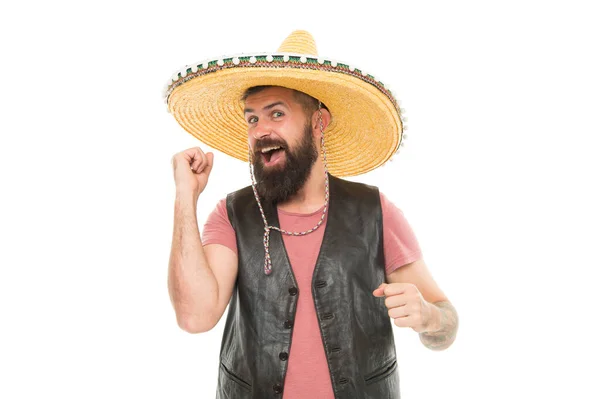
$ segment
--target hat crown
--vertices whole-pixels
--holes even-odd
[[[317,50],[315,41],[312,35],[308,32],[304,30],[296,30],[291,33],[283,42],[279,48],[277,52],[287,53],[306,54],[313,55],[317,55]]]

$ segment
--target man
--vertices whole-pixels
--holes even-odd
[[[291,34],[276,54],[240,58],[234,57],[203,63],[176,75],[167,92],[169,108],[183,127],[203,141],[242,160],[240,136],[243,128],[252,185],[230,194],[218,203],[205,224],[201,241],[195,209],[213,168],[213,154],[194,147],[174,155],[172,160],[176,185],[175,220],[169,271],[169,291],[180,328],[195,334],[213,329],[230,304],[221,346],[217,398],[400,398],[399,380],[392,326],[413,328],[428,349],[443,350],[453,343],[458,326],[458,314],[427,270],[417,240],[402,212],[374,187],[342,180],[338,176],[363,173],[383,163],[398,145],[400,117],[394,98],[375,78],[349,66],[298,54],[316,55],[315,43],[307,32],[297,31]]]

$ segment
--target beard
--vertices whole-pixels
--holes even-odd
[[[313,165],[316,161],[318,157],[318,153],[312,133],[312,129],[309,120],[305,126],[302,140],[295,149],[291,149],[282,141],[270,139],[264,139],[257,142],[256,147],[252,161],[256,182],[256,188],[259,195],[264,201],[274,204],[284,202],[296,194],[304,185],[308,179]],[[273,145],[280,145],[283,149],[285,157],[281,165],[275,165],[265,170],[262,156],[259,150]]]

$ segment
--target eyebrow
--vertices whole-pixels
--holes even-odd
[[[263,107],[263,110],[267,110],[279,105],[282,105],[287,108],[284,102],[280,101],[278,101]],[[250,112],[254,112],[254,110],[249,108],[245,108],[244,110],[244,114]]]

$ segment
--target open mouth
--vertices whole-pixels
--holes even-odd
[[[281,159],[285,151],[284,147],[277,145],[273,146],[267,147],[260,151],[265,166],[269,166],[274,164]]]

